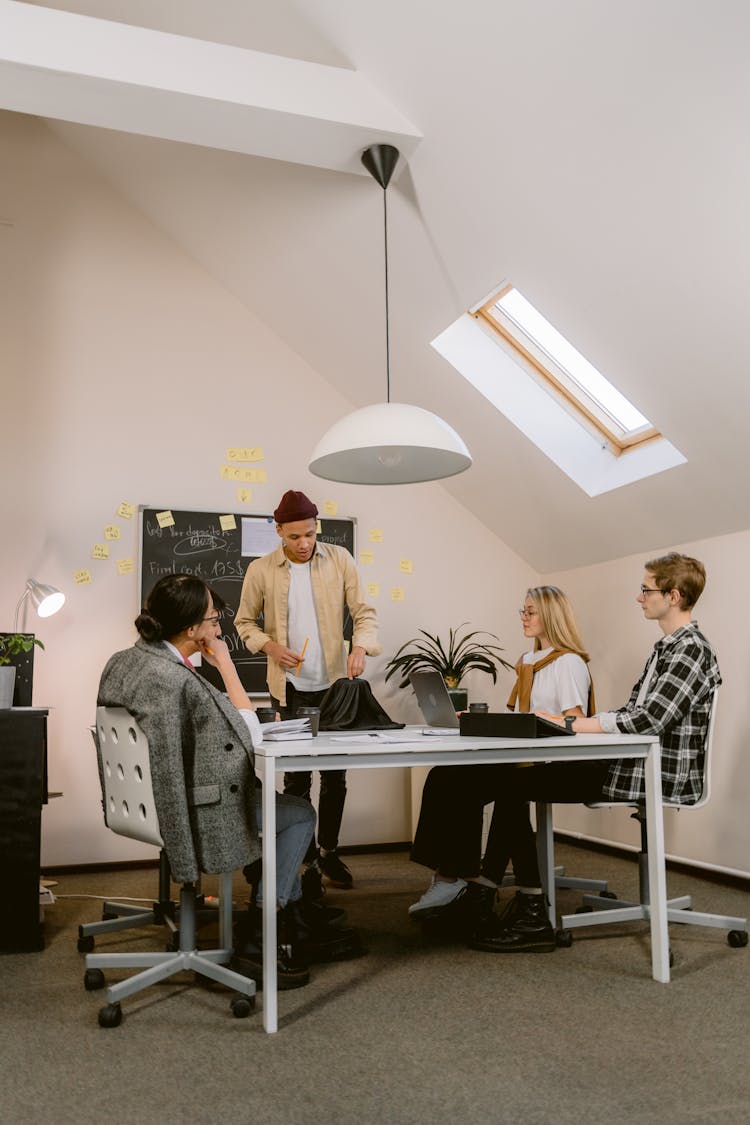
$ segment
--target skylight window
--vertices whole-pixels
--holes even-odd
[[[546,382],[548,389],[561,396],[585,424],[592,425],[605,438],[616,455],[659,436],[649,420],[631,403],[514,287],[506,285],[501,291],[478,309],[475,314],[480,316],[530,363],[536,375]]]

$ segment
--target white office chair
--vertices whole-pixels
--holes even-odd
[[[648,847],[645,806],[636,802],[612,802],[591,802],[588,807],[594,808],[626,806],[635,808],[633,818],[639,821],[641,828],[641,847],[638,857],[639,881],[639,902],[635,903],[619,899],[584,895],[582,908],[577,914],[561,916],[557,944],[568,945],[572,942],[572,934],[564,932],[585,926],[614,924],[627,921],[649,920]],[[748,945],[748,924],[746,918],[710,914],[693,911],[691,896],[684,896],[667,901],[667,922],[716,928],[728,930],[727,939],[729,945],[737,949]],[[667,800],[663,801],[664,806],[687,810],[696,809],[709,802],[711,786],[711,763],[717,707],[718,690],[713,697],[704,749],[703,764],[702,794],[694,805],[681,805]]]
[[[232,872],[220,875],[219,936],[220,949],[198,951],[196,947],[196,888],[194,883],[183,884],[180,892],[179,915],[179,949],[168,952],[88,953],[85,959],[84,987],[90,992],[105,987],[104,968],[140,968],[142,972],[107,988],[107,1003],[98,1013],[99,1026],[116,1027],[122,1020],[121,1000],[180,972],[191,971],[234,989],[240,994],[231,1000],[233,1016],[244,1019],[254,1007],[255,982],[226,967],[231,957],[232,895]],[[97,743],[107,826],[118,834],[163,847],[152,791],[148,740],[134,718],[123,708],[98,707],[96,714]]]

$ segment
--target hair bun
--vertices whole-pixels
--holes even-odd
[[[147,641],[159,641],[163,639],[163,632],[160,623],[145,610],[140,613],[135,622],[135,626],[141,637]]]

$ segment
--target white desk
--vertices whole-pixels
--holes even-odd
[[[256,761],[263,788],[263,885],[264,889],[263,948],[263,1004],[264,1026],[267,1033],[278,1031],[276,964],[276,833],[275,794],[277,772],[340,769],[560,761],[607,760],[627,757],[645,760],[646,812],[649,844],[650,916],[653,978],[667,984],[669,976],[666,887],[659,745],[657,738],[631,735],[583,735],[533,740],[424,736],[419,728],[408,728],[402,732],[386,732],[408,738],[405,742],[387,742],[372,738],[365,742],[343,741],[348,737],[364,737],[365,731],[324,733],[313,739],[283,742],[265,742],[256,753]],[[550,875],[552,855],[542,858],[547,874],[548,893],[553,894],[554,877]]]

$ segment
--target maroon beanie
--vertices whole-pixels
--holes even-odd
[[[284,494],[278,507],[274,512],[274,518],[278,525],[317,517],[318,510],[314,503],[302,492],[289,490]]]

